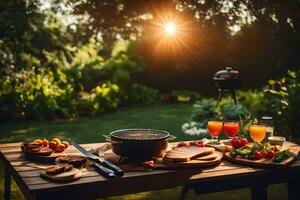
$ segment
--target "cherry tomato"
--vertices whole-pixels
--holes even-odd
[[[56,149],[57,145],[58,144],[54,141],[50,141],[49,143],[49,147],[54,150]]]
[[[248,144],[248,140],[246,138],[242,138],[241,141],[241,145],[244,146]]]
[[[272,159],[274,157],[275,153],[273,150],[270,150],[267,155],[268,158]]]
[[[38,139],[34,140],[34,143],[39,146],[42,146],[43,142],[41,141],[43,140]]]
[[[66,145],[61,144],[57,145],[57,146],[55,151],[59,153],[64,151],[65,150],[65,146]]]
[[[204,145],[203,141],[202,141],[198,140],[200,141],[192,141],[188,144],[191,145],[199,147],[204,147]]]
[[[57,138],[53,138],[52,141],[54,141],[58,144],[57,145],[61,144],[61,140]]]
[[[66,150],[69,146],[69,143],[66,141],[62,141],[62,143],[65,147]]]
[[[262,153],[262,157],[265,158],[267,158],[268,154],[266,151],[263,151]]]
[[[255,159],[260,160],[262,157],[262,152],[260,151],[256,151],[255,155]]]
[[[179,143],[178,143],[177,147],[179,147],[188,146],[189,144],[185,142],[181,142]]]
[[[231,145],[236,149],[242,147],[241,140],[237,138],[235,138],[231,140]]]
[[[47,147],[49,143],[50,142],[46,139],[43,139],[42,141],[42,145],[45,147]]]

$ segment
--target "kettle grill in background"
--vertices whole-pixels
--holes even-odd
[[[233,99],[235,104],[237,104],[237,98],[236,100],[235,90],[239,88],[241,84],[240,74],[239,71],[234,69],[230,67],[227,67],[223,70],[217,71],[214,76],[213,79],[218,90],[218,100],[217,105],[221,100],[222,98],[225,93],[230,93]]]

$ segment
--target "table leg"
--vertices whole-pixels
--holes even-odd
[[[252,186],[251,189],[252,200],[267,200],[267,185],[254,185],[256,186]]]
[[[5,196],[5,200],[10,200],[10,195],[11,179],[11,175],[8,169],[5,167],[5,181],[4,185],[5,189],[4,187],[5,191],[4,196]]]
[[[186,185],[185,184],[182,188],[180,196],[179,200],[180,199],[181,200],[185,200],[186,199],[186,195],[188,192],[190,188],[190,187]]]
[[[288,196],[289,200],[295,200],[299,199],[299,197],[300,191],[299,193],[300,184],[297,182],[288,182],[287,185],[288,189],[287,187],[288,191]]]

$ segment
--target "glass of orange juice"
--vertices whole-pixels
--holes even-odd
[[[263,141],[266,135],[267,127],[265,125],[259,124],[255,124],[250,126],[250,135],[253,141],[255,142],[259,142]]]
[[[218,141],[218,138],[220,135],[222,131],[223,126],[223,122],[219,121],[208,121],[208,129],[210,133],[211,139],[212,137],[212,143],[216,143],[218,142],[213,142],[213,140],[215,137]]]

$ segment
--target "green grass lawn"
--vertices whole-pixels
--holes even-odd
[[[181,129],[181,125],[185,122],[189,120],[193,109],[191,104],[168,104],[166,105],[157,105],[153,106],[129,108],[112,113],[89,119],[82,119],[70,121],[68,120],[46,121],[4,122],[0,123],[0,143],[22,141],[35,138],[50,138],[56,136],[74,140],[79,143],[100,142],[104,141],[103,135],[117,129],[130,128],[145,128],[160,129],[168,131],[173,135],[177,136],[177,140],[192,140],[198,138],[195,136],[188,136],[182,133]],[[121,199],[155,199],[159,200],[164,199],[178,199],[181,187],[178,187],[173,189],[154,191],[122,196],[108,198],[112,200]],[[250,189],[238,190],[201,195],[201,199],[207,200],[212,199],[214,200],[219,199],[225,200],[230,199],[236,200],[241,199],[245,200],[250,199]],[[279,200],[287,199],[286,185],[275,185],[270,187],[269,199]],[[12,199],[22,199],[22,195],[14,182],[12,188]],[[0,199],[3,198],[3,169],[1,165],[0,182]],[[188,199],[200,199],[191,191],[188,195]]]

